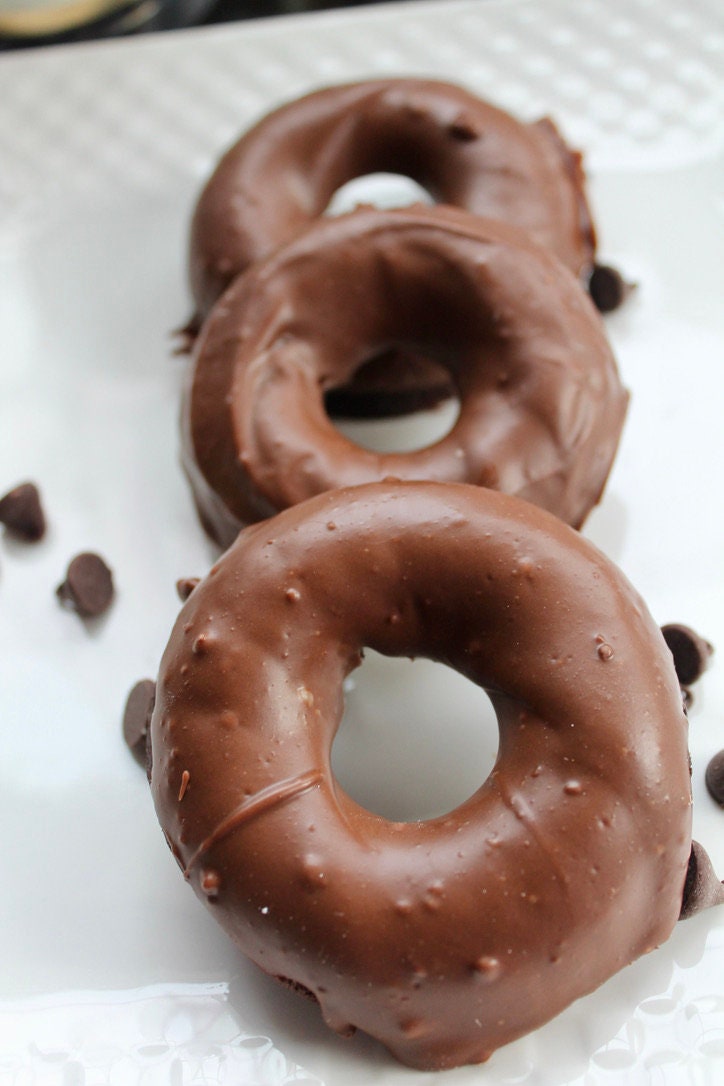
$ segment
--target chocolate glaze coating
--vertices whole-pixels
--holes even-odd
[[[200,317],[204,316],[234,276],[291,239],[323,214],[335,192],[350,180],[376,171],[407,175],[424,187],[437,202],[456,205],[482,216],[501,220],[523,229],[586,280],[592,270],[596,238],[585,196],[581,156],[568,148],[550,119],[526,125],[458,86],[438,81],[400,77],[323,88],[280,107],[262,119],[225,153],[200,196],[192,220],[190,247],[190,280]]]
[[[198,340],[184,414],[184,461],[202,519],[215,539],[228,545],[241,525],[262,518],[324,490],[392,477],[469,482],[520,495],[579,527],[601,495],[617,446],[628,402],[599,315],[566,267],[515,229],[451,208],[418,206],[394,211],[364,209],[323,221],[235,281],[215,307]],[[414,452],[385,454],[362,449],[341,434],[324,411],[324,392],[347,382],[361,361],[393,345],[432,356],[446,368],[458,389],[461,405],[456,423],[440,441]]]
[[[441,1068],[485,1060],[494,1049],[535,1028],[668,937],[679,915],[691,846],[691,801],[685,716],[670,653],[639,595],[606,557],[562,522],[530,504],[492,491],[454,484],[388,483],[326,493],[243,532],[184,605],[162,660],[151,730],[153,800],[167,840],[193,888],[238,945],[262,969],[313,993],[329,1026],[343,1033],[356,1026],[382,1041],[401,1061],[419,1068]],[[499,717],[500,749],[494,770],[473,796],[445,817],[399,824],[364,810],[343,791],[330,772],[330,749],[343,712],[343,680],[357,666],[366,645],[388,655],[423,656],[446,663],[487,689]]]
[[[224,155],[199,198],[192,221],[189,260],[192,291],[198,311],[192,323],[198,326],[233,277],[289,241],[323,214],[336,191],[350,180],[370,173],[391,172],[409,176],[423,186],[436,202],[453,205],[517,226],[558,256],[586,284],[589,279],[595,254],[595,234],[584,190],[585,179],[580,154],[569,149],[554,124],[547,118],[525,125],[458,86],[438,81],[396,78],[329,87],[285,104],[261,120]],[[434,404],[454,393],[449,379],[424,356],[391,354],[378,363],[374,358],[345,386],[328,391],[327,404],[332,415],[372,416],[404,413]]]

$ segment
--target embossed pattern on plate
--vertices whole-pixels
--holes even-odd
[[[347,12],[250,23],[238,29],[225,27],[75,49],[71,63],[68,51],[49,52],[30,66],[24,55],[5,57],[0,68],[0,154],[3,160],[0,193],[5,212],[26,197],[53,193],[155,188],[187,176],[198,177],[213,156],[260,112],[315,85],[388,73],[428,72],[463,81],[474,90],[526,118],[545,112],[564,119],[568,138],[585,149],[592,169],[615,158],[619,168],[647,168],[708,158],[724,146],[724,16],[717,0],[693,0],[685,6],[642,0],[613,5],[605,0],[489,0],[450,0],[446,3],[402,3],[354,14]]]

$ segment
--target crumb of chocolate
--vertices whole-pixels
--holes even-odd
[[[9,533],[27,542],[36,542],[43,538],[46,530],[46,521],[38,488],[33,482],[25,482],[13,488],[0,499],[0,521]]]
[[[156,688],[155,683],[149,679],[141,679],[133,686],[128,695],[125,706],[122,725],[124,739],[128,747],[138,762],[145,767],[147,763],[147,736],[154,705]]]
[[[285,987],[299,994],[312,1001],[318,1002],[317,998],[314,992],[300,982],[291,979],[277,974],[274,978]]]
[[[688,687],[697,681],[708,665],[713,649],[712,645],[689,627],[682,624],[669,624],[661,627],[662,634],[673,656],[675,669],[681,686]]]
[[[114,595],[113,575],[110,569],[100,556],[91,552],[84,552],[73,558],[68,567],[65,581],[57,588],[57,594],[62,603],[83,617],[95,617],[104,613],[109,607]]]
[[[634,288],[634,284],[627,283],[616,269],[608,265],[596,264],[591,272],[588,287],[591,298],[599,311],[603,313],[609,313],[620,307]]]
[[[187,577],[177,580],[176,585],[176,590],[179,597],[182,602],[185,602],[199,583],[200,578],[196,577]]]
[[[461,114],[451,122],[448,128],[448,132],[454,139],[465,142],[476,140],[480,134],[473,122],[466,115]]]
[[[691,850],[685,880],[679,920],[686,919],[703,910],[724,903],[724,886],[715,873],[710,859],[704,848],[697,841],[692,841]]]
[[[184,326],[174,330],[173,335],[176,341],[173,350],[173,355],[186,355],[192,352],[199,330],[199,318],[194,315]]]
[[[724,808],[724,750],[721,750],[711,758],[708,764],[705,775],[705,781],[707,789],[712,798],[715,802]]]

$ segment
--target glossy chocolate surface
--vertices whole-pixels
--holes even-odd
[[[260,519],[324,490],[392,477],[475,483],[522,496],[578,527],[600,496],[614,458],[628,402],[598,313],[567,267],[513,228],[451,208],[417,206],[393,211],[365,209],[321,221],[290,244],[237,279],[217,303],[197,342],[184,422],[184,460],[203,522],[223,545],[231,541],[241,525]],[[394,347],[432,357],[448,371],[460,397],[460,413],[451,430],[437,442],[415,452],[383,454],[361,448],[342,435],[324,410],[324,392],[345,385],[362,361]]]
[[[339,188],[357,177],[381,172],[406,175],[425,188],[435,202],[454,205],[519,227],[558,256],[587,285],[594,265],[595,234],[585,194],[585,178],[580,154],[570,150],[549,118],[525,125],[458,86],[438,81],[399,78],[328,87],[286,104],[262,119],[224,155],[200,196],[192,221],[189,266],[196,313],[190,325],[197,328],[227,284],[238,274],[289,241],[323,214]],[[381,362],[371,359],[346,385],[329,390],[326,402],[332,416],[372,417],[408,413],[450,398],[454,390],[447,376],[426,357],[386,352]]]
[[[691,846],[691,804],[686,721],[670,652],[641,599],[611,562],[576,532],[530,503],[472,486],[389,482],[327,493],[246,530],[187,599],[162,660],[151,728],[153,797],[166,838],[193,888],[243,951],[265,971],[312,992],[333,1030],[364,1029],[412,1067],[441,1068],[484,1060],[494,1049],[535,1028],[668,937],[679,915]],[[425,656],[452,666],[486,689],[497,712],[501,743],[496,766],[472,797],[448,815],[422,822],[394,823],[363,809],[342,790],[330,771],[330,749],[343,712],[343,683],[368,646],[388,655]]]
[[[324,88],[282,106],[259,121],[222,158],[200,196],[192,221],[190,249],[190,278],[199,318],[205,315],[233,277],[292,238],[323,214],[335,192],[351,179],[373,173],[388,172],[407,175],[428,191],[434,200],[515,225],[555,254],[586,281],[594,263],[595,235],[584,191],[584,176],[580,155],[568,148],[550,119],[527,125],[458,86],[438,81],[399,78],[368,81]]]

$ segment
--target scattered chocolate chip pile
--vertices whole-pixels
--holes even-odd
[[[620,307],[634,288],[632,284],[627,283],[616,269],[608,265],[596,264],[593,269],[589,281],[588,289],[591,297],[598,310],[602,313],[609,313]]]
[[[36,542],[43,538],[46,530],[46,521],[38,488],[33,482],[25,482],[13,488],[0,499],[0,522],[14,536],[27,542]]]
[[[679,920],[686,919],[707,908],[724,903],[724,884],[718,880],[710,859],[703,847],[697,841],[693,841],[684,887],[681,910]]]
[[[155,701],[155,683],[149,679],[138,680],[129,692],[124,711],[123,720],[123,734],[125,742],[138,762],[145,767],[147,763],[147,739],[148,731]]]
[[[182,602],[185,602],[189,597],[198,584],[201,579],[197,577],[180,578],[176,583],[176,590],[179,597]]]
[[[707,789],[712,797],[720,806],[724,807],[724,749],[713,756],[708,764],[705,775],[705,781]]]
[[[84,552],[73,558],[68,567],[65,581],[57,588],[57,594],[62,603],[83,617],[97,617],[107,610],[114,596],[114,589],[112,572],[100,556],[91,552]]]

